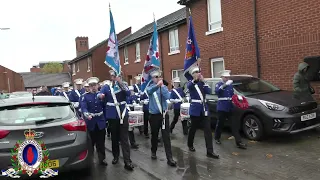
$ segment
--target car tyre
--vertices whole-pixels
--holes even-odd
[[[263,130],[263,126],[261,122],[257,116],[250,114],[245,116],[242,122],[242,129],[244,133],[248,139],[257,141],[262,139],[264,134]]]

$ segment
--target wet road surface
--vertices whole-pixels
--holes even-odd
[[[320,180],[320,130],[314,130],[294,135],[271,137],[261,142],[248,141],[244,138],[244,142],[248,144],[248,150],[243,150],[236,148],[234,139],[230,139],[230,134],[228,130],[225,130],[221,139],[222,141],[221,145],[214,144],[214,149],[220,156],[219,160],[207,158],[203,131],[198,130],[195,139],[195,145],[196,152],[189,152],[187,146],[187,137],[182,134],[181,122],[178,122],[171,138],[173,155],[178,164],[177,168],[169,167],[166,163],[166,158],[163,146],[160,142],[157,154],[159,160],[151,160],[150,155],[150,147],[151,149],[150,139],[146,139],[135,130],[136,140],[140,145],[139,150],[132,150],[132,159],[135,165],[139,166],[144,171],[152,174],[154,178],[158,179],[179,180],[177,179],[190,180],[206,179],[225,180],[316,180]],[[106,140],[107,149],[111,150],[111,140]]]

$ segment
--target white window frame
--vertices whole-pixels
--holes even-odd
[[[140,48],[141,50],[140,45],[140,43],[138,43],[140,42],[136,43],[135,50],[136,48],[136,58],[135,63],[141,62],[141,58],[140,53],[141,53]]]
[[[225,70],[225,65],[224,58],[222,57],[218,57],[220,58],[212,58],[211,61],[211,65],[210,63],[211,67],[211,76],[212,78],[216,78],[218,77],[214,77],[213,64],[216,62],[221,62],[222,60],[223,64],[223,70]]]
[[[125,65],[129,64],[128,53],[128,48],[126,47],[124,47],[124,65]]]
[[[168,55],[172,55],[180,53],[179,46],[179,31],[177,27],[176,28],[170,29],[169,32],[169,51]],[[174,39],[175,44],[173,46],[171,43],[171,38],[175,38]],[[171,35],[173,31],[174,37],[171,36]]]
[[[77,72],[80,72],[80,62],[77,62]]]
[[[71,75],[76,75],[76,67],[74,62],[72,65],[72,70],[73,74]]]
[[[174,69],[174,71],[173,69],[171,74],[172,76],[172,80],[173,78],[178,77],[180,76],[176,76],[174,77],[174,73],[177,75],[178,75],[178,71],[182,71],[183,73],[184,69]]]
[[[87,72],[90,72],[91,70],[91,57],[88,57],[87,60]]]
[[[207,5],[208,21],[208,31],[204,34],[207,35],[208,35],[223,31],[222,22],[222,13],[221,14],[221,19],[220,21],[212,22],[211,23],[210,17],[211,19],[210,6],[210,2],[213,1],[219,1],[220,3],[220,7],[221,11],[222,11],[221,4],[221,0],[207,0]],[[220,24],[220,26],[216,28],[212,29],[211,30],[211,25],[213,25],[214,24]]]

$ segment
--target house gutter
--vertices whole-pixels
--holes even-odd
[[[257,71],[257,75],[259,79],[261,76],[261,66],[260,59],[259,42],[258,32],[257,19],[257,5],[256,0],[253,0],[253,4],[254,18],[254,25],[255,41],[255,47],[256,57]]]

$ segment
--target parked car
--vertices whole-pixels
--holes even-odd
[[[249,105],[248,109],[244,110],[237,108],[234,109],[233,116],[236,120],[241,121],[241,129],[249,140],[259,140],[268,135],[281,133],[292,134],[316,128],[320,126],[320,113],[317,102],[310,96],[299,99],[293,98],[292,92],[282,90],[271,84],[261,79],[248,75],[236,75],[229,78],[233,81],[234,90],[235,94],[242,95],[247,98]],[[212,87],[212,93],[206,96],[209,108],[212,128],[214,128],[217,120],[217,114],[216,109],[218,98],[215,92],[215,86],[217,82],[221,81],[221,78],[211,78],[205,80]],[[230,121],[226,121],[225,125],[230,127]]]
[[[23,91],[16,91],[18,92],[13,92],[9,94],[9,98],[26,97],[32,97],[32,93],[31,92]]]
[[[68,100],[63,97],[57,96],[35,96],[34,99],[29,97],[11,98],[0,101],[0,169],[8,169],[11,165],[11,151],[18,140],[23,141],[25,140],[24,131],[30,129],[35,131],[35,140],[44,142],[49,152],[49,168],[61,171],[74,170],[90,170],[93,157],[92,155],[93,151],[92,145],[86,127],[85,121],[81,119],[76,115],[76,111]]]

